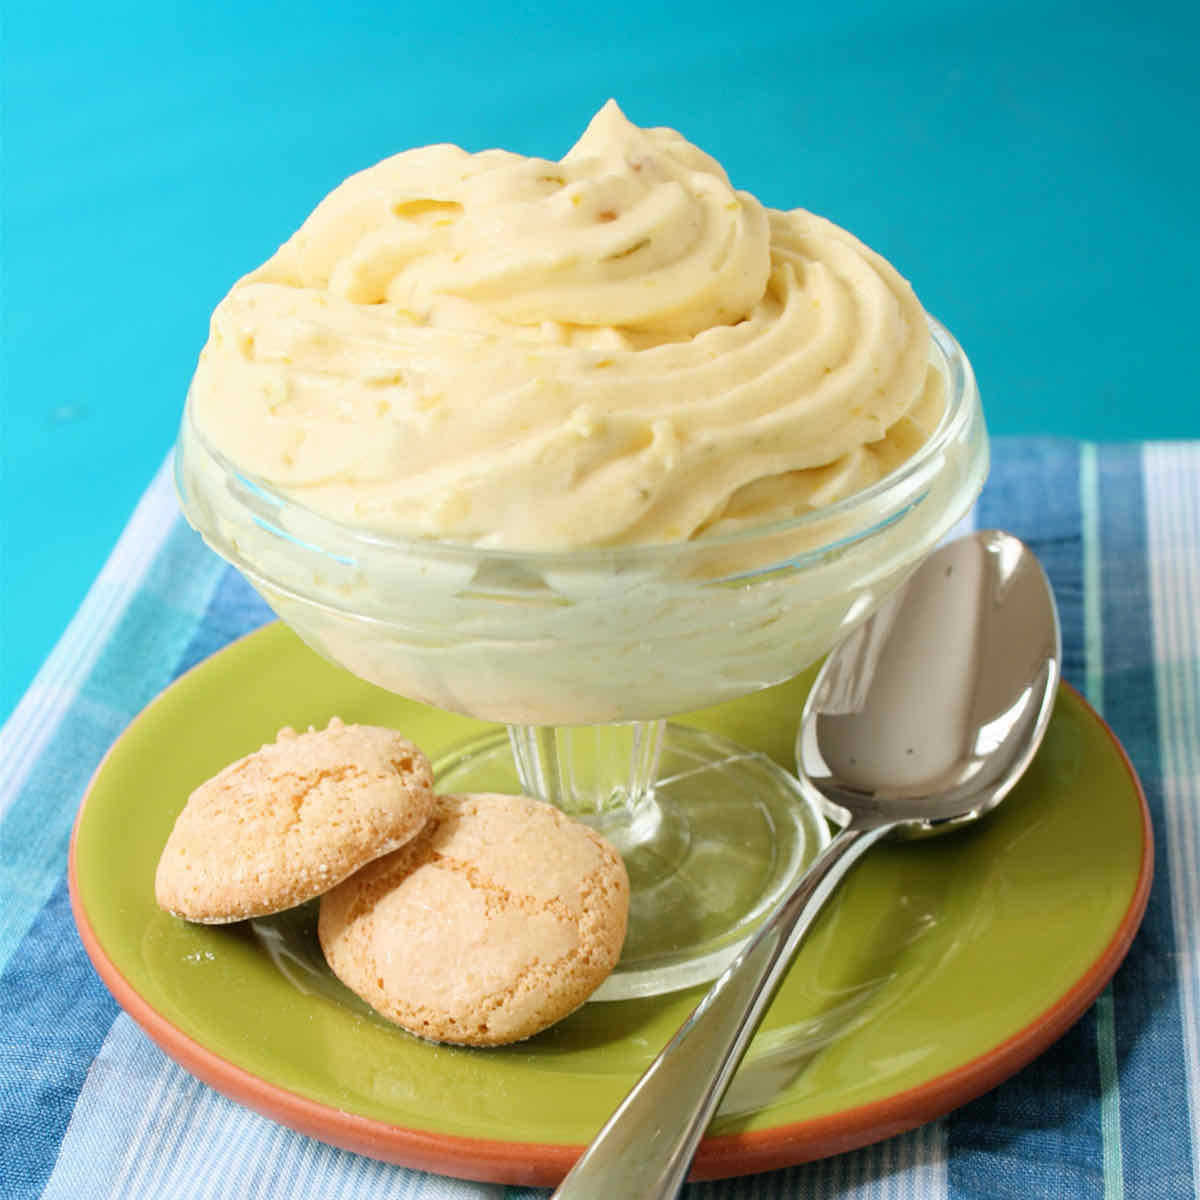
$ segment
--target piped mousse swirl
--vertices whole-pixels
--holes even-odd
[[[333,191],[270,260],[238,282],[215,311],[189,396],[192,418],[205,438],[242,471],[329,518],[386,535],[418,536],[529,550],[674,541],[786,519],[850,496],[895,469],[923,444],[942,412],[945,383],[931,364],[927,317],[910,287],[886,261],[840,227],[803,210],[773,211],[731,185],[721,165],[670,129],[639,129],[610,101],[560,162],[440,144],[406,151],[351,177]]]

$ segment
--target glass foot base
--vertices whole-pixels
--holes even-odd
[[[620,963],[592,1000],[616,1000],[667,993],[715,978],[828,841],[829,831],[815,804],[805,797],[796,780],[767,757],[715,734],[685,726],[668,724],[661,740],[653,786],[635,801],[572,814],[603,833],[622,854],[632,883],[629,925]],[[434,763],[436,785],[441,792],[523,792],[508,734],[502,731],[471,742]]]

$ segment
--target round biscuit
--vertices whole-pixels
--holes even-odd
[[[157,868],[155,886],[159,906],[194,923],[227,923],[281,911],[319,896],[374,859],[405,844],[423,827],[433,808],[432,768],[422,751],[393,731],[375,726],[346,725],[335,716],[326,729],[299,734],[285,727],[274,742],[226,767],[192,793],[169,835]]]
[[[438,797],[426,828],[405,847],[371,864],[322,898],[318,927],[320,943],[333,972],[384,1017],[427,1040],[467,1045],[497,1045],[523,1040],[550,1026],[582,1004],[609,975],[620,955],[629,909],[629,880],[620,855],[602,836],[550,805],[523,796],[480,794]]]

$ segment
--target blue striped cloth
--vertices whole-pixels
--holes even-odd
[[[687,1200],[782,1197],[1104,1197],[1143,1200],[1200,1196],[1200,984],[1196,946],[1200,912],[1200,442],[1105,446],[1045,440],[1001,440],[974,521],[1014,531],[1038,551],[1054,584],[1063,619],[1066,675],[1108,719],[1131,756],[1146,789],[1159,848],[1156,875],[1144,924],[1123,967],[1085,1018],[1048,1052],[999,1088],[936,1122],[862,1151],[770,1174],[688,1187]],[[374,1162],[297,1135],[224,1099],[173,1065],[122,1012],[93,973],[73,929],[64,877],[68,835],[79,801],[101,757],[132,717],[180,672],[270,616],[263,604],[181,522],[165,467],[156,477],[80,611],[0,735],[0,1197],[13,1199],[279,1197],[531,1198],[543,1192],[451,1180]]]

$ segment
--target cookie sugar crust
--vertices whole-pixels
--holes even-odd
[[[629,882],[621,857],[600,835],[544,803],[520,795],[439,796],[427,827],[405,847],[371,864],[322,898],[318,935],[333,972],[381,1014],[414,1034],[434,1041],[483,1046],[521,1041],[557,1022],[583,1003],[611,972],[619,956],[628,916]]]
[[[193,792],[168,838],[156,872],[156,897],[160,906],[178,916],[200,923],[226,923],[277,912],[317,897],[375,858],[404,844],[423,827],[433,808],[432,768],[422,751],[393,731],[375,726],[347,725],[334,717],[325,730],[281,730],[275,741],[229,765]]]

